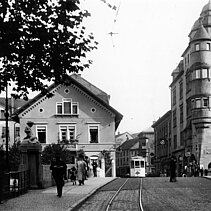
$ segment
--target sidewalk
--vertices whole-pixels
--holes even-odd
[[[2,204],[0,204],[0,211],[57,211],[70,211],[99,188],[107,183],[111,181],[116,178],[110,177],[101,178],[99,177],[92,177],[85,181],[85,185],[79,186],[78,184],[73,186],[71,182],[65,183],[63,190],[63,195],[60,199],[57,196],[56,186],[51,187],[46,189],[36,190],[30,190],[25,194],[15,198],[10,199]]]

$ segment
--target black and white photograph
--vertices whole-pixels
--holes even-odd
[[[211,210],[211,0],[0,0],[0,211],[207,211]]]

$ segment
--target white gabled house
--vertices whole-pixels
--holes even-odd
[[[33,134],[37,137],[43,148],[48,144],[57,143],[63,143],[70,141],[78,140],[78,142],[75,149],[70,149],[74,151],[82,149],[90,159],[96,159],[101,157],[101,151],[106,150],[111,151],[111,156],[115,164],[115,132],[118,127],[123,116],[119,112],[109,105],[109,100],[110,96],[84,79],[80,75],[74,74],[69,77],[70,85],[67,86],[59,84],[54,84],[49,87],[48,91],[53,94],[53,97],[49,98],[40,94],[29,101],[15,112],[13,116],[16,121],[20,123],[20,138],[22,141],[25,136],[24,130],[28,120],[34,122],[34,126],[32,128]]]

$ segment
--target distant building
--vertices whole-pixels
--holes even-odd
[[[171,155],[171,110],[167,112],[155,122],[154,123],[152,126],[154,128],[154,132],[155,142],[154,141],[155,153],[154,162],[156,174],[168,174],[169,170],[169,159]]]
[[[146,166],[146,173],[150,172],[154,172],[154,166],[152,161],[154,157],[154,131],[152,127],[146,129],[139,133],[138,134],[136,138],[134,138],[127,140],[117,147],[116,152],[116,160],[117,176],[125,176],[130,173],[130,161],[131,157],[136,156],[141,156],[145,158]]]
[[[11,114],[26,103],[26,101],[22,99],[15,99],[12,97],[10,98],[8,98],[8,111],[9,115],[8,128],[8,145],[13,145],[16,141],[20,140],[20,125],[13,120],[11,118]],[[0,145],[2,145],[5,150],[6,147],[6,123],[5,118],[6,102],[5,98],[1,97],[0,100]]]
[[[140,155],[140,140],[138,139],[131,139],[122,143],[116,150],[116,170],[117,176],[120,176],[124,177],[129,175],[130,173],[130,158],[133,156]]]
[[[155,170],[154,162],[155,150],[154,133],[154,129],[152,127],[148,127],[150,128],[147,128],[138,134],[138,138],[142,140],[142,149],[146,151],[145,152],[144,157],[146,157],[146,172],[154,172]]]
[[[118,133],[115,137],[117,146],[118,145],[119,145],[130,139],[133,139],[134,138],[130,133],[126,132],[122,133]]]

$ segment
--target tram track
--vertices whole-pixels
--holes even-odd
[[[143,209],[141,201],[141,197],[142,179],[140,178],[119,178],[102,187],[97,191],[86,201],[76,210],[83,211],[88,210],[115,211],[120,210],[124,210],[143,211]]]

